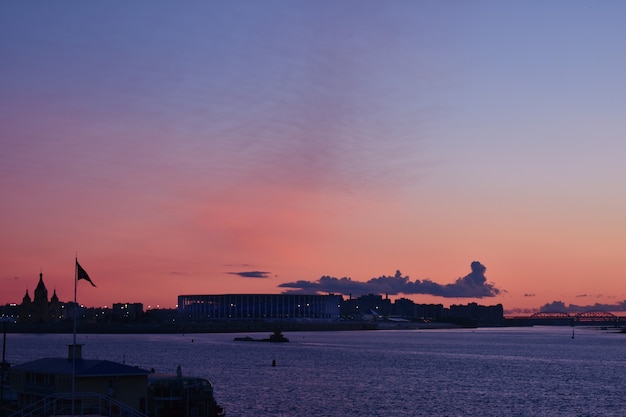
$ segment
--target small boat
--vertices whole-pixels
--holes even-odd
[[[261,342],[282,343],[290,341],[285,337],[280,330],[277,330],[267,338],[260,339],[256,339],[249,336],[241,337],[234,337],[234,341],[257,342]]]
[[[249,336],[244,336],[246,337],[236,337],[235,336],[234,341],[261,341],[261,339],[255,339]]]
[[[183,376],[179,366],[176,375],[161,375],[153,374],[149,376],[148,397],[148,415],[154,417],[177,417],[181,416],[192,417],[225,417],[224,409],[216,403],[213,393],[213,385],[207,379],[196,377],[187,377]]]
[[[271,334],[269,338],[269,342],[279,343],[288,342],[289,340],[288,338],[284,337],[284,336],[280,330],[276,330],[273,334]]]

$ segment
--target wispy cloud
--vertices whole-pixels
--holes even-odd
[[[245,278],[267,278],[269,277],[271,273],[266,271],[244,271],[242,272],[227,272],[227,274],[236,275]]]
[[[302,280],[280,284],[279,287],[292,289],[284,292],[326,292],[357,295],[361,295],[370,293],[395,295],[400,294],[429,294],[444,297],[469,297],[474,298],[493,297],[501,292],[492,283],[488,283],[485,274],[486,268],[479,262],[474,261],[471,265],[471,272],[467,275],[457,279],[453,284],[439,284],[428,279],[411,281],[409,277],[404,275],[398,270],[394,276],[383,276],[371,279],[366,282],[356,281],[349,277],[337,278],[329,276],[322,276],[318,281],[308,281]]]

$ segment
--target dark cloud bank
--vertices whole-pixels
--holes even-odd
[[[618,302],[614,304],[606,304],[596,303],[592,305],[585,305],[587,306],[571,304],[567,305],[561,301],[554,301],[541,306],[538,312],[555,313],[553,312],[574,313],[580,313],[592,311],[607,311],[611,312],[616,311],[626,311],[626,301]]]
[[[302,280],[294,282],[280,284],[279,287],[290,288],[286,293],[336,293],[357,296],[368,294],[387,294],[391,295],[404,294],[427,294],[451,298],[474,298],[493,297],[501,292],[492,283],[488,283],[485,275],[486,267],[479,262],[475,261],[471,263],[471,272],[467,275],[458,279],[452,284],[439,284],[428,279],[411,281],[408,276],[403,276],[399,270],[394,276],[383,276],[371,279],[366,282],[355,281],[348,277],[338,278],[323,275],[318,281],[308,281]]]
[[[262,271],[244,271],[242,272],[227,272],[227,274],[236,275],[245,278],[268,278],[270,274],[270,272]]]

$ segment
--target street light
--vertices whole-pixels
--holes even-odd
[[[14,321],[7,317],[2,317],[0,320],[3,325],[3,336],[2,357],[2,361],[0,364],[0,411],[4,405],[4,396],[5,374],[5,370],[8,370],[8,364],[5,360],[6,340],[6,335],[7,323]]]

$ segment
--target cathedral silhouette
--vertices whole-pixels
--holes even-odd
[[[32,300],[27,289],[19,309],[19,317],[21,322],[36,323],[42,323],[59,321],[64,318],[64,311],[65,303],[60,302],[55,289],[52,296],[48,301],[48,291],[43,280],[43,274],[39,273],[39,281],[34,291],[34,297]]]

